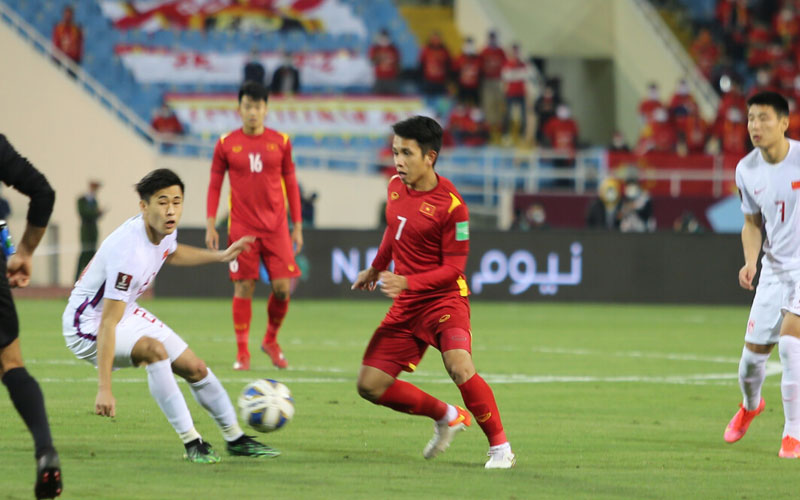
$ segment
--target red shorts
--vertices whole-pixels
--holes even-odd
[[[363,357],[362,365],[375,367],[395,377],[402,371],[414,371],[429,345],[443,352],[454,349],[464,349],[471,353],[470,308],[468,298],[459,296],[447,296],[432,300],[407,304],[395,302],[373,335]]]
[[[301,272],[296,263],[290,235],[288,229],[284,231],[279,231],[267,236],[262,235],[253,242],[249,251],[243,252],[233,261],[229,263],[229,271],[230,279],[234,281],[243,280],[257,280],[259,276],[259,260],[263,262],[271,280],[299,277]],[[229,245],[252,232],[244,228],[231,225],[229,235]]]

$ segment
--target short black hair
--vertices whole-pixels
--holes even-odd
[[[789,116],[789,108],[788,101],[781,94],[770,91],[765,91],[754,94],[746,101],[748,109],[753,105],[771,106],[779,117]]]
[[[184,191],[184,184],[178,175],[169,169],[164,168],[154,170],[149,173],[138,182],[135,186],[136,190],[139,194],[141,200],[148,202],[150,198],[158,191],[165,188],[176,185],[180,187],[182,194]]]
[[[434,119],[424,116],[417,115],[405,120],[395,123],[392,127],[394,134],[403,138],[416,140],[420,147],[423,156],[429,151],[434,150],[437,154],[437,160],[442,143],[443,132],[441,127]]]
[[[241,103],[243,96],[248,96],[255,101],[263,100],[265,103],[268,102],[269,92],[265,86],[257,82],[250,80],[252,81],[246,81],[240,88],[238,95],[238,102]]]

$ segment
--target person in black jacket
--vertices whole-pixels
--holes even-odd
[[[33,436],[37,466],[35,490],[36,498],[54,498],[62,492],[62,482],[59,458],[53,445],[42,393],[37,381],[27,372],[22,358],[18,334],[18,317],[9,287],[24,287],[29,284],[32,270],[32,254],[43,236],[54,205],[55,194],[45,177],[23,157],[17,153],[4,135],[0,134],[0,180],[30,198],[26,227],[14,254],[6,257],[5,252],[0,252],[0,375],[15,407]],[[1,247],[6,248],[4,241]]]
[[[293,65],[293,57],[289,52],[282,51],[282,63],[274,72],[269,91],[273,94],[295,94],[299,93],[300,87],[300,79],[299,70]]]

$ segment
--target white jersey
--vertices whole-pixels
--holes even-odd
[[[748,215],[760,213],[765,223],[766,237],[763,244],[762,273],[783,273],[800,269],[800,200],[800,142],[788,139],[789,149],[785,158],[777,164],[772,164],[765,161],[760,150],[756,148],[741,160],[736,167],[736,184],[740,192],[742,200],[741,206],[743,213]]]
[[[65,316],[69,318],[79,335],[94,337],[102,315],[103,299],[109,299],[123,301],[127,304],[124,315],[130,315],[136,308],[136,301],[149,287],[169,255],[177,250],[177,230],[170,235],[165,236],[159,244],[152,244],[147,235],[144,221],[141,214],[129,219],[106,238],[80,277],[71,293]],[[65,329],[64,335],[72,334]]]

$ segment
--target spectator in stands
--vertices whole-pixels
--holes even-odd
[[[82,272],[91,260],[96,252],[99,235],[98,222],[99,218],[104,214],[104,210],[99,207],[97,198],[97,194],[101,185],[100,181],[94,179],[89,181],[89,188],[87,192],[77,200],[77,209],[81,221],[80,230],[81,251],[80,253],[76,271],[75,280],[78,280]]]
[[[451,67],[451,57],[449,52],[442,42],[441,35],[437,32],[433,32],[430,37],[427,44],[422,50],[420,56],[421,91],[426,97],[433,98],[445,95],[447,92],[448,75]]]
[[[620,199],[620,189],[619,182],[613,178],[606,178],[598,185],[598,197],[592,201],[587,212],[586,221],[587,228],[613,230],[619,229],[620,222],[619,215],[621,206]]]
[[[482,111],[470,102],[465,102],[461,101],[456,105],[450,115],[448,128],[455,144],[461,146],[482,146],[486,145],[489,139],[489,128],[485,121]]]
[[[260,54],[258,48],[255,47],[251,49],[249,61],[246,64],[244,68],[244,82],[250,81],[254,81],[264,86],[266,73],[264,67],[260,60]]]
[[[773,28],[777,36],[781,38],[782,42],[785,46],[790,46],[796,39],[800,33],[800,23],[791,5],[792,4],[785,4],[781,10],[776,14],[773,20]]]
[[[477,53],[474,41],[471,37],[467,37],[464,41],[462,52],[458,58],[454,61],[453,70],[458,89],[458,98],[460,101],[474,105],[480,105],[481,60],[480,56]]]
[[[611,152],[624,153],[629,153],[630,149],[623,135],[619,130],[615,130],[612,137],[611,143],[607,149]]]
[[[684,79],[679,79],[675,92],[672,97],[669,104],[669,117],[678,129],[683,127],[681,121],[685,118],[698,112],[698,106],[693,96],[691,95],[688,82]],[[683,113],[678,113],[679,110],[683,110]]]
[[[506,107],[503,122],[503,133],[509,136],[517,137],[520,133],[524,133],[526,129],[526,83],[530,76],[529,68],[521,58],[519,45],[513,44],[511,51],[511,55],[504,65],[501,73],[505,91]],[[518,121],[518,126],[513,128],[512,123]],[[512,116],[517,116],[518,120],[512,120]]]
[[[500,136],[503,115],[504,95],[501,74],[506,61],[505,51],[498,45],[496,32],[489,32],[487,46],[480,52],[481,70],[481,105],[492,135],[496,138]]]
[[[304,228],[314,227],[315,211],[315,203],[318,196],[316,192],[308,193],[303,190],[302,186],[298,185],[301,204],[301,213],[303,225]]]
[[[539,143],[545,143],[544,126],[556,113],[556,109],[559,103],[558,95],[557,95],[554,82],[552,80],[546,82],[541,94],[536,100],[534,104],[534,114],[536,118],[536,141]]]
[[[572,117],[571,109],[566,103],[562,103],[557,106],[555,116],[551,117],[545,124],[543,130],[546,145],[572,157],[576,149],[578,140],[578,127],[576,122]]]
[[[295,94],[299,93],[301,83],[299,71],[294,64],[292,55],[286,51],[281,51],[281,65],[274,71],[270,87],[270,92],[277,95],[284,94]]]
[[[727,75],[723,75],[720,79],[720,88],[722,95],[718,109],[717,116],[714,123],[715,125],[723,121],[729,108],[736,108],[743,112],[746,112],[746,100],[741,90],[741,86],[737,80]]]
[[[678,139],[674,124],[669,119],[669,115],[666,109],[662,107],[653,112],[653,122],[648,126],[643,129],[643,133],[637,146],[637,153],[644,154],[649,152],[670,153],[675,152]]]
[[[716,144],[714,148],[723,154],[742,157],[748,150],[748,136],[747,125],[743,113],[738,109],[732,108],[727,111],[725,120],[716,127],[712,134],[712,138]]]
[[[400,53],[390,38],[388,30],[384,28],[376,35],[375,40],[369,51],[369,56],[374,68],[375,78],[374,93],[381,95],[395,95],[399,93]]]
[[[690,47],[690,53],[702,74],[708,79],[711,75],[712,71],[720,56],[720,50],[713,38],[709,29],[703,27],[698,34],[695,40]]]
[[[705,229],[693,212],[687,210],[683,212],[681,216],[676,219],[673,224],[673,228],[675,232],[696,234],[705,232]]]
[[[546,213],[544,207],[538,203],[533,203],[523,212],[519,209],[515,210],[514,217],[510,229],[523,231],[540,230],[550,229],[546,219]]]
[[[653,211],[653,205],[649,193],[641,187],[637,179],[633,178],[629,178],[625,182],[622,201],[619,211],[619,227],[621,232],[654,232],[656,228],[656,222]]]
[[[800,140],[800,113],[797,108],[797,102],[795,98],[789,97],[787,99],[789,106],[789,125],[786,132],[786,137],[796,140]]]
[[[156,132],[169,135],[182,135],[184,132],[183,128],[180,122],[174,112],[165,101],[154,113],[151,125]]]
[[[650,82],[648,85],[646,98],[640,102],[639,111],[640,118],[643,125],[650,124],[653,120],[653,112],[657,109],[663,107],[663,103],[661,101],[659,86],[657,82]]]
[[[83,49],[83,33],[81,27],[74,23],[74,11],[72,6],[68,5],[64,7],[61,20],[53,27],[52,40],[53,45],[65,55],[77,64],[81,64]]]
[[[678,148],[678,154],[700,154],[704,153],[707,143],[708,127],[698,112],[688,116],[684,119],[680,120],[681,126],[677,128],[677,141],[684,149]]]

